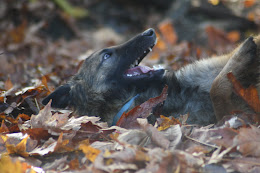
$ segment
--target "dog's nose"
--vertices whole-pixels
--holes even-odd
[[[148,29],[141,34],[144,36],[154,36],[155,34],[155,32],[153,28],[149,28],[151,29]]]

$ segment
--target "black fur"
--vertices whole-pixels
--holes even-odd
[[[165,71],[164,69],[152,70],[146,73],[141,73],[136,76],[127,75],[126,72],[130,65],[135,62],[138,58],[142,59],[146,55],[156,42],[156,36],[153,29],[149,29],[133,38],[127,42],[121,45],[108,48],[95,52],[87,58],[76,75],[69,80],[66,84],[58,88],[51,94],[43,100],[43,104],[47,104],[51,98],[53,101],[51,106],[61,108],[69,106],[75,110],[78,115],[100,116],[102,120],[108,122],[109,126],[112,122],[113,118],[126,102],[139,93],[140,95],[135,101],[134,107],[140,104],[152,97],[158,96],[161,92],[164,86],[168,84],[168,96],[163,107],[163,113],[166,117],[171,115],[178,117],[179,115],[189,113],[188,123],[205,125],[216,122],[213,106],[210,97],[210,91],[213,81],[227,63],[230,57],[241,49],[238,48],[231,54],[226,55],[205,60],[198,61],[183,68],[177,71]]]

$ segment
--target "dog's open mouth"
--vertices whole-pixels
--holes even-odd
[[[146,49],[141,56],[136,59],[129,67],[130,68],[126,70],[124,74],[124,77],[129,78],[140,78],[145,76],[149,76],[153,74],[155,72],[162,69],[164,68],[160,65],[156,65],[151,68],[147,66],[138,66],[142,60],[143,60],[145,56],[151,52],[152,52],[152,49],[156,43],[156,40],[155,43]]]

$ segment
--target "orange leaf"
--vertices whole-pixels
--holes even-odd
[[[20,120],[18,119],[20,118],[24,121],[30,120],[30,116],[29,116],[25,114],[19,114],[16,119],[16,120]]]
[[[26,146],[27,140],[29,136],[25,137],[20,143],[19,142],[16,146],[12,144],[6,144],[6,147],[8,154],[16,154],[20,155],[24,157],[28,157],[29,155],[28,151],[27,153],[26,150]]]
[[[158,27],[164,38],[167,42],[173,45],[176,44],[176,43],[178,39],[177,35],[173,26],[171,22],[169,21],[165,21],[161,23],[160,23]]]
[[[229,72],[227,75],[228,78],[233,85],[234,89],[238,95],[244,99],[247,103],[256,113],[260,113],[260,101],[258,95],[257,89],[253,86],[249,86],[251,87],[245,89],[239,82],[232,73],[233,72]]]
[[[45,76],[42,76],[42,81],[41,81],[43,85],[47,88],[48,88],[47,79]]]
[[[0,168],[2,173],[23,173],[27,172],[27,169],[31,167],[31,166],[26,163],[23,163],[17,159],[16,160],[14,163],[11,158],[11,157],[4,155],[3,154],[0,160]]]
[[[60,152],[69,151],[73,151],[73,148],[68,147],[67,145],[69,142],[69,140],[68,139],[64,140],[62,140],[63,134],[63,133],[62,131],[57,141],[57,143],[54,149],[55,152]]]
[[[7,126],[5,124],[3,119],[2,122],[0,129],[0,133],[7,132],[9,132],[9,130]]]
[[[69,162],[69,166],[71,170],[78,170],[80,168],[80,164],[78,159],[76,158],[74,159]]]
[[[240,40],[240,33],[237,31],[232,31],[227,34],[227,38],[232,42],[236,42]]]
[[[162,119],[162,123],[160,125],[157,129],[160,131],[165,130],[171,126],[171,125],[182,124],[178,121],[180,120],[178,120],[173,117],[172,118],[166,117],[162,115],[159,117]]]
[[[79,147],[79,149],[83,151],[84,153],[86,158],[88,159],[92,162],[94,162],[96,158],[101,151],[88,145],[81,144]]]
[[[247,9],[248,8],[254,5],[255,4],[255,0],[244,0],[244,5]]]

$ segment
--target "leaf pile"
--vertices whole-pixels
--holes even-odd
[[[122,33],[122,28],[137,28],[138,32],[145,29],[135,23],[137,18],[146,19],[145,27],[150,26],[155,27],[159,39],[151,54],[142,62],[149,66],[159,63],[171,69],[175,70],[196,60],[232,50],[245,34],[252,35],[251,31],[243,32],[239,30],[223,30],[208,23],[201,34],[206,43],[193,42],[180,39],[179,30],[172,20],[160,20],[160,24],[153,21],[160,16],[156,13],[150,12],[151,16],[143,12],[143,16],[138,13],[130,13],[131,8],[124,9],[120,19],[130,16],[131,22],[126,20],[129,26],[120,28],[118,33],[111,29],[116,22],[104,20],[97,12],[94,16],[90,11],[101,10],[106,12],[112,10],[114,18],[120,14],[115,7],[103,8],[102,4],[110,1],[84,1],[16,1],[2,0],[0,4],[0,57],[1,61],[0,76],[0,172],[94,172],[240,172],[260,172],[260,157],[259,100],[255,87],[243,88],[230,72],[228,76],[234,87],[235,92],[244,99],[256,113],[248,114],[237,112],[227,116],[215,125],[203,127],[186,124],[189,115],[183,115],[177,119],[167,115],[161,115],[153,110],[162,105],[167,96],[166,87],[160,96],[153,98],[125,113],[118,122],[117,126],[109,127],[97,117],[79,116],[68,110],[54,110],[50,107],[50,103],[46,106],[41,105],[41,100],[76,72],[87,55],[99,48],[114,45],[122,42],[136,33]],[[246,0],[238,7],[245,8],[247,19],[254,22],[259,26],[260,20],[257,0]],[[149,124],[147,118],[152,114],[158,117],[155,124]],[[211,1],[212,6],[224,3],[228,5],[228,1]],[[101,8],[80,8],[85,7],[94,7],[101,4]],[[80,26],[78,17],[84,17]],[[89,28],[96,21],[96,27]],[[151,4],[160,2],[151,0]]]

